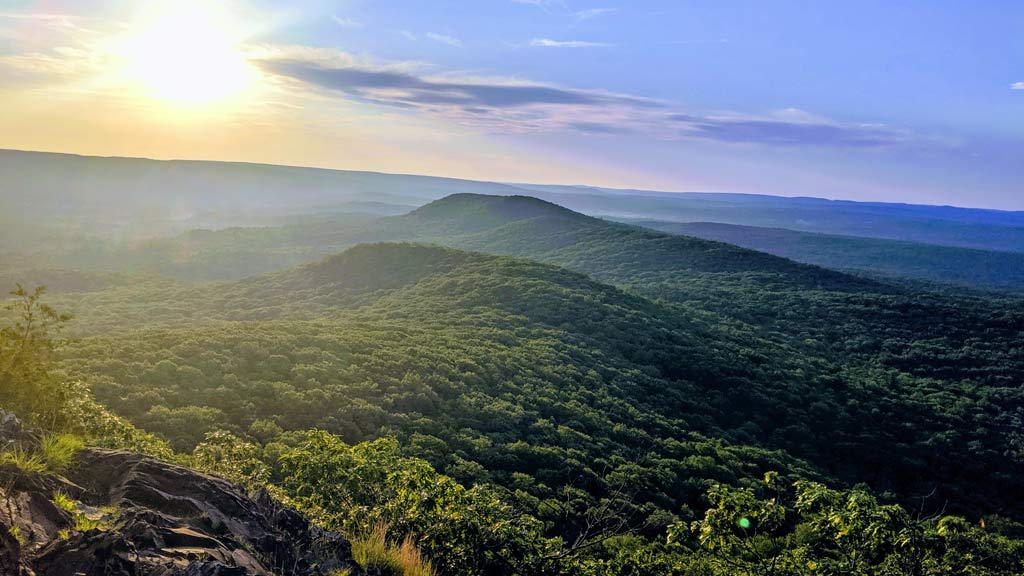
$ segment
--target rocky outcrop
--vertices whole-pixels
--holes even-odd
[[[86,448],[64,480],[7,469],[7,492],[0,495],[0,575],[68,576],[81,574],[88,576],[266,576],[275,575],[324,576],[347,569],[353,574],[362,573],[352,560],[350,543],[342,535],[318,528],[300,513],[276,502],[264,491],[251,494],[228,481],[133,453]],[[78,502],[72,514],[54,505],[51,498],[59,490]],[[102,518],[101,527],[74,526],[76,518]]]
[[[0,450],[7,449],[19,443],[30,439],[30,434],[23,426],[21,422],[13,413],[0,410]]]

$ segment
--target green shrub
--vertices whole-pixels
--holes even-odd
[[[61,473],[67,470],[72,463],[76,454],[84,448],[84,442],[78,437],[67,434],[54,434],[44,438],[41,444],[41,452],[40,456],[49,471],[56,473]]]

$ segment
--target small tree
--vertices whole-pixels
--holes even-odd
[[[722,573],[751,576],[772,576],[791,573],[795,558],[789,544],[786,529],[789,512],[782,502],[783,488],[777,473],[769,472],[765,476],[766,487],[776,495],[768,500],[758,498],[753,489],[716,485],[709,490],[707,496],[711,505],[702,520],[693,523],[690,528],[714,566]],[[686,539],[686,526],[679,524],[670,528],[670,536],[677,541]]]
[[[908,513],[899,505],[882,505],[866,490],[858,488],[846,491],[834,490],[815,482],[801,481],[796,483],[797,495],[796,506],[814,537],[808,544],[817,570],[823,573],[857,575],[875,573],[873,568],[885,564],[896,564],[899,557],[918,548],[920,539],[913,529],[915,525]],[[916,569],[909,565],[911,575]]]
[[[0,405],[14,411],[38,427],[51,430],[64,426],[65,409],[74,390],[55,378],[51,370],[52,360],[55,344],[51,336],[54,330],[71,319],[69,315],[61,314],[41,301],[46,289],[38,287],[30,291],[19,285],[9,294],[14,298],[5,308],[13,314],[12,324],[0,328]]]

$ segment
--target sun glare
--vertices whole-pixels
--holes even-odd
[[[128,74],[150,97],[188,104],[206,104],[228,99],[242,92],[252,80],[253,71],[237,46],[228,17],[214,2],[180,1],[159,4],[146,12],[140,20],[139,29],[124,44],[123,53],[128,62]]]

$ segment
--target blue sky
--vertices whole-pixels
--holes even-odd
[[[0,2],[0,132],[0,146],[93,153],[245,160],[482,178],[701,191],[727,191],[1024,209],[1024,3],[1013,1],[720,1],[488,0],[362,0],[279,3],[258,0],[199,5],[175,21],[180,33],[149,52],[164,68],[178,70],[173,82],[213,84],[229,76],[208,62],[227,62],[211,35],[224,34],[246,65],[245,91],[216,103],[197,90],[175,91],[150,77],[157,66],[129,62],[133,56],[122,38],[151,38],[168,31],[166,7],[157,2],[63,2],[57,0]],[[217,23],[195,28],[207,32],[190,46],[190,18]],[[38,136],[20,129],[30,120],[52,124]],[[101,108],[122,120],[100,121],[93,116]],[[191,103],[188,108],[170,100],[172,93]],[[150,92],[130,89],[145,79]]]

